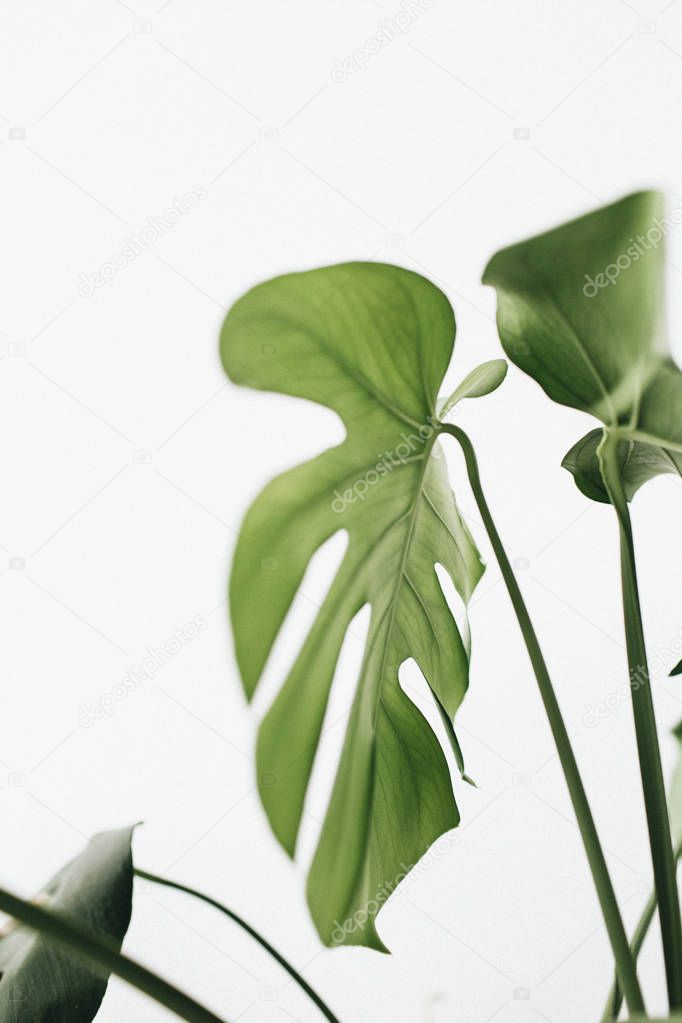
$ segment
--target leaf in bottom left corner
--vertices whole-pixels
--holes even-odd
[[[7,930],[0,942],[0,1019],[13,1023],[91,1023],[98,1011],[107,987],[108,977],[27,927],[18,926]],[[133,869],[131,845],[133,828],[126,828],[102,833],[94,837],[85,850],[54,876],[36,900],[51,910],[65,915],[121,944],[130,922],[132,907]]]

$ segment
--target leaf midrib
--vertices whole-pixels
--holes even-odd
[[[385,535],[409,514],[410,520],[401,558],[401,561],[389,606],[390,610],[390,618],[385,630],[378,680],[376,684],[377,696],[374,707],[372,725],[371,756],[369,779],[369,790],[367,804],[367,817],[371,815],[376,774],[375,766],[376,754],[376,727],[379,707],[383,705],[386,714],[394,730],[396,730],[389,711],[383,700],[384,672],[387,652],[397,610],[403,579],[407,578],[406,565],[414,533],[420,500],[423,494],[423,487],[432,449],[438,437],[438,432],[428,442],[428,446],[424,452],[423,465],[415,489],[415,495],[410,509],[394,521]],[[364,866],[367,860],[367,852],[371,828],[364,827],[362,853],[358,858],[351,891],[347,904],[351,902]],[[376,628],[380,628],[385,613]]]
[[[593,361],[578,331],[575,327],[559,301],[554,290],[549,282],[546,282],[547,290],[555,307],[568,328],[568,334],[595,380],[611,413],[613,424],[618,420],[612,402],[612,396]]]
[[[399,600],[400,591],[402,587],[406,572],[406,566],[409,555],[418,513],[420,500],[423,494],[423,486],[432,450],[438,435],[436,434],[429,441],[424,453],[423,462],[415,488],[415,495],[411,506],[408,512],[409,518],[407,533],[403,547],[400,564],[389,605],[390,611],[390,617],[386,626],[380,665],[378,689],[378,699],[376,700],[372,725],[374,734],[376,730],[376,720],[379,706],[381,702],[384,674],[387,652],[395,621]]]
[[[439,434],[435,432],[433,437],[428,440],[423,454],[417,458],[402,461],[399,469],[409,462],[420,460],[423,464],[414,488],[414,497],[409,508],[395,519],[390,524],[371,545],[375,552],[387,535],[409,516],[409,523],[402,551],[400,565],[397,573],[392,596],[376,627],[377,633],[382,627],[384,618],[390,611],[390,618],[385,629],[377,686],[378,698],[375,704],[374,717],[372,724],[374,732],[376,728],[376,717],[381,698],[387,650],[392,633],[398,606],[400,591],[405,580],[412,585],[406,572],[406,566],[410,551],[419,508],[420,499],[424,499],[437,515],[454,542],[455,538],[424,490],[424,483],[433,447],[438,438]],[[456,543],[459,557],[463,557]],[[437,642],[438,638],[431,622]]]
[[[630,438],[655,446],[662,449],[667,449],[682,453],[682,442],[677,442],[661,438],[642,430],[636,429],[632,430],[628,430],[626,435]]]

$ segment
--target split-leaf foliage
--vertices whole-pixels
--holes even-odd
[[[438,440],[437,397],[454,348],[455,320],[449,301],[435,286],[417,274],[391,265],[356,263],[283,276],[256,287],[233,305],[222,329],[221,350],[225,370],[235,383],[307,399],[336,411],[346,430],[344,442],[273,480],[253,502],[244,519],[233,563],[229,597],[237,656],[247,696],[253,696],[271,650],[314,553],[339,530],[347,534],[345,555],[298,655],[260,729],[257,752],[259,790],[274,833],[293,856],[340,651],[352,620],[365,605],[370,606],[370,620],[362,663],[354,687],[336,779],[308,880],[308,899],[315,923],[323,941],[384,948],[373,922],[378,908],[404,875],[438,837],[460,822],[446,758],[434,731],[398,680],[401,664],[413,657],[428,682],[458,763],[463,766],[452,722],[468,686],[469,644],[465,617],[456,622],[439,582],[435,565],[445,568],[463,602],[467,603],[482,572],[480,557],[456,506]],[[492,390],[505,375],[498,362],[480,373],[450,401]]]
[[[230,309],[221,334],[222,363],[234,383],[311,401],[336,412],[345,429],[344,441],[271,481],[248,509],[238,540],[230,583],[230,606],[237,658],[246,695],[252,698],[314,555],[339,531],[346,537],[345,552],[307,635],[260,727],[257,751],[258,787],[273,830],[284,848],[294,856],[321,737],[341,722],[344,735],[338,768],[307,882],[308,901],[319,934],[327,944],[356,944],[384,950],[374,919],[391,892],[436,839],[459,822],[449,758],[467,781],[454,721],[469,684],[470,645],[466,609],[484,566],[452,493],[439,440],[444,432],[460,440],[474,492],[526,640],[578,818],[619,971],[603,1019],[616,1019],[625,986],[633,1020],[644,1010],[634,965],[657,906],[660,912],[671,1009],[682,1004],[679,916],[672,858],[682,854],[682,766],[677,766],[666,805],[649,683],[632,694],[657,888],[633,937],[631,955],[584,790],[537,639],[482,493],[475,454],[464,432],[442,422],[460,400],[490,394],[504,379],[508,365],[501,358],[478,365],[444,400],[438,396],[453,353],[456,321],[447,297],[424,277],[397,267],[372,263],[350,263],[276,278],[251,290]],[[562,460],[584,495],[616,508],[620,528],[625,619],[630,663],[646,661],[628,504],[645,482],[664,473],[682,474],[682,375],[666,346],[663,316],[663,207],[658,193],[642,192],[496,254],[483,278],[497,290],[499,334],[506,354],[557,402],[591,415],[601,423],[573,446]],[[119,952],[132,912],[131,828],[97,836],[85,852],[57,874],[32,905],[0,889],[0,906],[24,921],[0,937],[0,1018],[19,1023],[90,1023],[99,1009],[110,972],[115,971],[191,1023],[223,1023],[217,1016]],[[142,872],[142,876],[204,899],[235,921],[273,954],[330,1021],[336,1016],[291,965],[233,911],[185,886]],[[339,660],[357,614],[368,605],[369,624],[360,667],[353,680],[337,678]],[[412,659],[425,677],[439,729],[431,726],[419,697],[408,688],[400,667]],[[328,715],[332,684],[342,686],[347,707],[339,722]],[[453,611],[439,581],[437,565],[449,575],[461,606]],[[682,674],[682,661],[669,674]]]

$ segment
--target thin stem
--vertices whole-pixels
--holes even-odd
[[[134,872],[136,876],[157,884],[185,893],[198,899],[217,909],[236,923],[261,945],[290,975],[331,1023],[339,1023],[338,1019],[322,999],[295,968],[264,938],[251,926],[236,913],[212,898],[192,888],[139,869],[135,868]]]
[[[617,971],[631,1014],[646,1013],[634,962],[606,862],[576,760],[546,664],[525,603],[483,493],[475,452],[467,435],[459,427],[442,423],[441,430],[454,436],[462,448],[473,493],[510,597],[532,665],[555,743],[591,871],[614,956]]]
[[[114,973],[189,1023],[227,1023],[182,992],[139,964],[119,953],[116,943],[105,935],[93,933],[76,920],[26,901],[0,887],[0,909],[34,930],[62,945],[79,958],[86,960],[106,973]]]
[[[630,946],[633,957],[637,960],[655,913],[657,905],[655,890],[648,899],[633,935]],[[615,977],[606,1004],[602,1018],[602,1023],[607,1023],[618,1018],[622,1002],[622,994],[617,976]],[[682,840],[675,846],[674,853],[676,861],[682,857]]]
[[[621,574],[626,642],[635,728],[652,860],[655,887],[659,909],[669,1003],[672,1010],[682,1007],[682,927],[674,857],[661,759],[651,690],[638,588],[633,535],[628,505],[623,488],[618,457],[619,437],[605,433],[598,451],[602,476],[618,517],[620,538]]]

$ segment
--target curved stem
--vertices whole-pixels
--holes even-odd
[[[483,493],[475,452],[467,435],[459,427],[443,423],[440,430],[454,436],[462,448],[473,493],[510,597],[532,665],[559,757],[591,871],[614,956],[617,971],[631,1014],[644,1013],[644,1005],[634,962],[606,862],[576,760],[546,664],[522,595]]]
[[[682,927],[675,865],[662,766],[649,675],[638,588],[633,535],[628,505],[623,487],[618,456],[619,437],[605,433],[598,454],[603,479],[618,517],[620,538],[621,571],[625,632],[634,720],[653,869],[662,936],[669,1004],[672,1010],[682,1007]]]
[[[253,938],[279,963],[314,1003],[330,1023],[339,1023],[338,1019],[322,999],[295,968],[263,937],[258,932],[236,913],[212,898],[192,888],[180,883],[171,881],[135,867],[134,872],[136,876],[157,884],[185,893],[198,899],[218,910],[235,922]]]
[[[633,935],[630,946],[633,957],[637,960],[655,913],[657,904],[655,890],[648,899]],[[618,1018],[622,1002],[622,994],[617,976],[615,977],[606,1004],[602,1017],[602,1023],[607,1023]],[[674,849],[674,853],[676,861],[682,857],[682,841],[678,841]]]
[[[167,1008],[189,1023],[227,1023],[210,1011],[141,965],[120,954],[114,941],[101,934],[96,934],[85,928],[77,921],[26,901],[0,888],[0,909],[46,937],[62,945],[78,957],[107,972],[114,973]]]

